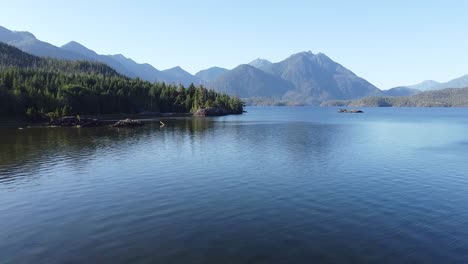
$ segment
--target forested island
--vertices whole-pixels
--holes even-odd
[[[422,92],[412,96],[390,97],[367,97],[355,100],[339,100],[323,102],[320,106],[340,106],[363,107],[468,107],[468,88],[449,88],[451,89],[446,89],[434,91],[430,91]]]
[[[101,63],[85,61],[70,61],[39,57],[31,55],[11,46],[0,43],[0,117],[7,118],[23,119],[31,121],[43,121],[70,115],[94,115],[127,113],[132,114],[145,112],[156,113],[193,113],[200,109],[209,108],[221,109],[223,114],[242,114],[244,103],[239,99],[198,86],[192,84],[187,88],[181,85],[169,85],[162,82],[153,83],[136,78],[132,79],[118,73],[110,67]]]

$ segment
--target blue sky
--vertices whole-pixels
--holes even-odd
[[[417,83],[426,79],[445,81],[468,73],[468,1],[443,0],[341,1],[334,0],[324,1],[289,1],[259,0],[255,1],[233,0],[166,1],[88,0],[77,1],[67,0],[34,1],[18,0],[0,0],[1,11],[0,25],[13,30],[24,30],[32,32],[40,39],[60,46],[71,40],[75,40],[100,53],[108,54],[121,53],[140,62],[148,62],[160,70],[178,65],[192,73],[211,66],[231,68],[259,57],[276,62],[300,51],[322,52],[379,87],[384,89],[399,85]]]

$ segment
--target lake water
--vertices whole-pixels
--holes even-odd
[[[370,108],[363,114],[338,114],[335,108],[289,107],[250,107],[244,115],[213,118],[197,118],[163,119],[167,126],[161,128],[158,121],[136,129],[91,128],[0,128],[0,263],[339,263],[466,263],[468,259],[468,109]]]

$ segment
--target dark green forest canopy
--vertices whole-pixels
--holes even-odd
[[[53,118],[73,114],[91,115],[125,113],[157,112],[166,113],[170,112],[177,113],[193,112],[200,108],[211,107],[220,107],[233,114],[239,114],[243,112],[243,102],[237,98],[215,92],[200,86],[196,87],[192,84],[188,88],[178,85],[168,85],[164,83],[152,83],[138,79],[131,79],[121,75],[105,64],[85,61],[68,61],[37,57],[23,52],[16,48],[0,43],[0,116],[8,117],[36,119],[42,119],[47,116]]]

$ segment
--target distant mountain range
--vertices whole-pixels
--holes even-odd
[[[273,63],[267,60],[258,58],[248,64],[256,68],[260,69],[265,72],[272,74],[274,74],[273,67]]]
[[[438,82],[433,80],[426,80],[418,84],[405,86],[408,88],[414,89],[422,91],[427,91],[432,90],[437,86],[441,84],[441,83]]]
[[[422,91],[433,91],[445,89],[450,88],[463,88],[468,87],[468,74],[458,78],[442,83],[432,80],[427,80],[415,85],[409,85],[393,88],[387,91],[398,88],[403,91],[406,88],[408,92],[409,91],[407,95],[411,95],[411,93],[417,91],[417,90]]]
[[[101,55],[75,41],[70,42],[60,47],[38,40],[32,33],[12,31],[0,26],[0,42],[4,42],[36,56],[73,60],[85,60],[105,63],[121,74],[133,78],[137,77],[149,81],[163,81],[168,83],[188,85],[192,83],[196,85],[202,84],[212,89],[245,98],[285,102],[293,104],[316,104],[329,100],[351,100],[364,97],[375,96],[406,96],[413,95],[426,90],[437,90],[447,88],[457,88],[468,87],[468,74],[446,83],[440,83],[433,81],[425,81],[421,84],[402,86],[383,91],[322,53],[302,52],[294,54],[282,61],[275,63],[260,58],[232,69],[226,69],[218,67],[212,67],[192,75],[178,66],[167,70],[159,70],[147,63],[138,63],[121,54],[111,55]]]
[[[273,63],[263,59],[257,59],[247,64],[241,65],[232,70],[220,72],[216,78],[208,79],[204,79],[208,86],[220,91],[226,92],[244,98],[274,99],[282,101],[299,103],[304,104],[316,104],[320,101],[334,99],[350,99],[359,98],[365,96],[373,96],[383,95],[384,93],[372,84],[357,76],[352,72],[341,65],[332,60],[323,53],[315,54],[311,52],[302,52],[293,55],[286,59],[277,63]],[[203,78],[202,74],[197,76]]]
[[[101,55],[75,41],[72,41],[60,47],[38,40],[32,33],[12,31],[0,26],[0,41],[16,47],[26,52],[36,56],[70,60],[85,60],[105,63],[113,68],[118,72],[129,77],[134,78],[138,77],[151,82],[158,81],[162,81],[170,83],[180,83],[186,85],[193,83],[197,85],[203,83],[200,79],[183,70],[179,67],[161,71],[146,63],[142,64],[136,62],[120,54],[114,55]]]
[[[468,107],[468,88],[446,88],[446,89],[421,92],[417,94],[409,96],[393,97],[367,97],[354,100],[331,101],[323,102],[321,106],[339,106],[362,107]]]
[[[211,67],[211,68],[204,70],[202,70],[196,73],[195,76],[202,80],[203,80],[206,82],[210,82],[214,81],[222,74],[229,71],[229,70],[224,68],[218,67]]]
[[[395,87],[388,90],[385,90],[383,91],[385,96],[397,97],[402,96],[407,96],[416,94],[421,92],[422,91],[414,88],[413,88],[402,86],[400,87]]]
[[[259,97],[260,98],[280,98],[288,91],[294,89],[293,84],[277,76],[266,73],[261,70],[247,64],[243,64],[231,70],[225,72],[220,75],[212,82],[208,82],[208,86],[214,88],[215,90],[238,96],[238,97],[243,98]]]

